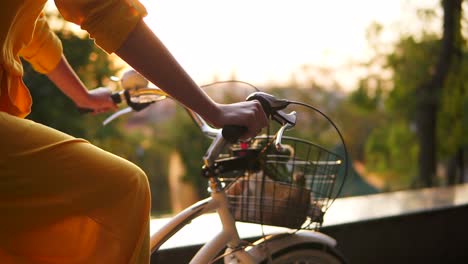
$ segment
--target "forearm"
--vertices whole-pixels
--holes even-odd
[[[69,64],[65,57],[63,55],[60,61],[57,65],[51,72],[47,73],[48,78],[67,96],[72,100],[78,105],[81,105],[85,103],[88,97],[88,92],[84,85]]]
[[[67,96],[75,103],[77,107],[90,110],[94,113],[98,113],[116,109],[116,106],[111,99],[111,91],[107,88],[99,88],[88,91],[84,84],[81,81],[69,64],[63,54],[61,59],[57,66],[50,72],[47,75],[50,80]]]
[[[164,45],[146,25],[142,20],[130,34],[127,39],[115,53],[119,56],[150,81],[166,92],[172,97],[186,106],[203,116],[216,122],[219,115],[219,111],[215,104],[198,86],[175,59]]]

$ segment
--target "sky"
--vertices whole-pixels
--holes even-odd
[[[148,11],[148,16],[144,19],[196,82],[201,84],[210,82],[216,79],[223,80],[234,78],[256,84],[277,84],[286,83],[291,80],[292,72],[299,81],[307,66],[330,69],[332,73],[328,73],[327,78],[333,78],[346,90],[354,87],[361,72],[353,67],[355,63],[363,61],[372,55],[366,40],[366,31],[371,23],[377,22],[385,26],[381,38],[387,42],[394,41],[399,32],[409,31],[418,25],[415,21],[415,9],[419,7],[438,7],[438,0],[331,0],[327,1],[303,0],[142,0]]]
[[[364,72],[355,65],[373,56],[366,39],[366,31],[374,21],[385,26],[381,36],[383,42],[390,43],[402,32],[418,31],[421,25],[416,20],[416,9],[422,7],[439,8],[439,0],[330,0],[326,1],[308,0],[139,0],[147,7],[148,14],[145,21],[197,83],[201,85],[217,80],[235,79],[252,83],[256,85],[287,84],[294,76],[299,82],[310,79],[311,73],[319,83],[331,83],[335,80],[342,89],[349,90],[355,88],[358,79]]]

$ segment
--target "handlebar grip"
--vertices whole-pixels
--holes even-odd
[[[242,135],[247,132],[247,127],[243,126],[235,125],[225,125],[222,130],[222,134],[223,138],[227,140],[229,143],[233,143],[237,142]]]
[[[122,103],[122,99],[120,94],[118,93],[113,93],[111,96],[111,98],[114,103],[114,104],[118,104]]]
[[[114,93],[110,96],[114,104],[118,104],[122,102],[121,95],[118,93]],[[94,112],[94,110],[89,108],[85,108],[77,107],[78,112],[81,114],[86,114]]]
[[[78,112],[81,114],[86,114],[91,113],[95,110],[88,108],[83,108],[77,107]]]
[[[288,101],[280,99],[277,99],[272,95],[262,92],[255,92],[251,94],[246,98],[247,101],[256,100],[260,102],[264,111],[268,118],[278,119],[277,115],[280,114],[280,118],[281,117],[284,118],[278,110],[283,109],[289,105]],[[247,127],[234,125],[228,125],[223,128],[222,133],[223,137],[230,143],[235,143],[243,134],[247,132]]]

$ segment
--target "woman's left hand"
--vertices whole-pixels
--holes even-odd
[[[109,88],[101,87],[89,91],[87,96],[83,101],[77,102],[77,106],[80,108],[92,110],[92,113],[96,114],[114,110],[118,108],[117,107],[112,100],[111,97],[112,92]]]

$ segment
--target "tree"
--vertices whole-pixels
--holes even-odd
[[[442,89],[447,78],[455,57],[461,47],[456,44],[461,44],[458,40],[462,38],[461,31],[461,20],[462,0],[442,0],[443,14],[443,33],[439,49],[437,61],[434,66],[434,70],[430,72],[425,81],[418,85],[416,92],[416,123],[420,149],[419,154],[419,176],[424,186],[433,186],[436,172],[437,158],[437,146],[436,142],[437,114],[440,108]]]
[[[410,186],[430,186],[447,182],[455,182],[455,178],[460,182],[463,163],[463,155],[467,145],[464,135],[468,133],[466,125],[466,107],[467,101],[466,85],[468,78],[466,73],[467,53],[460,26],[461,17],[461,1],[447,1],[443,0],[444,16],[444,27],[442,36],[424,28],[419,36],[403,35],[394,46],[385,52],[377,52],[373,60],[384,66],[384,70],[392,72],[390,78],[381,73],[379,78],[387,78],[390,84],[383,89],[383,100],[385,108],[379,114],[381,123],[373,128],[366,143],[365,152],[366,167],[394,181],[388,189]],[[366,101],[365,90],[360,88],[349,98],[361,107],[372,105],[370,101]],[[425,25],[430,23],[438,15],[433,9],[418,10],[418,15]],[[435,178],[435,167],[441,164],[448,159],[448,174],[446,178]],[[369,39],[373,47],[378,47],[375,43],[379,35],[371,34],[373,38]],[[371,32],[379,32],[380,28],[375,26]],[[373,63],[368,63],[366,67],[371,68]],[[451,171],[458,171],[457,175]]]
[[[466,136],[468,132],[468,53],[466,49],[466,43],[457,46],[465,47],[454,59],[450,72],[447,77],[441,96],[440,107],[437,118],[438,121],[437,134],[438,149],[439,157],[447,161],[447,180],[448,184],[454,184],[463,182],[464,164],[466,157],[465,153],[468,149],[468,139]]]

